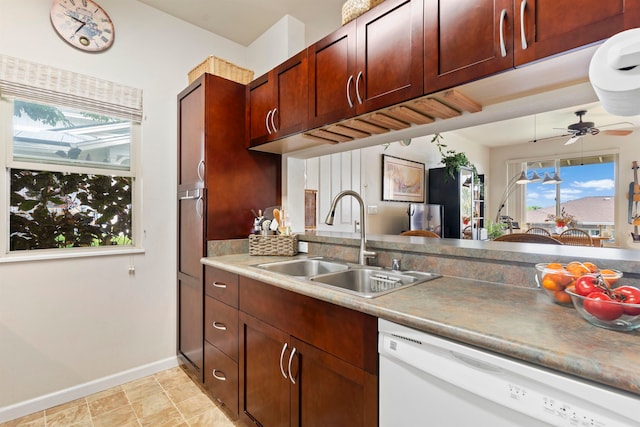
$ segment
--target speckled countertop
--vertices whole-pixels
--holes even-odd
[[[299,293],[363,312],[421,330],[583,378],[640,395],[640,332],[616,332],[592,326],[578,316],[574,309],[552,304],[542,290],[447,276],[372,299],[365,299],[257,268],[251,265],[293,258],[287,257],[265,257],[236,254],[203,258],[203,263]]]

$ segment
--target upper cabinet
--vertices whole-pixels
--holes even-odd
[[[422,95],[423,53],[423,24],[422,20],[423,0],[388,0],[347,24],[309,48],[309,123],[311,128],[375,110]]]
[[[515,66],[520,65],[605,39],[625,29],[640,25],[638,21],[638,0],[513,0],[516,14],[514,21],[515,55]]]
[[[477,0],[473,1],[463,0],[425,0],[424,13],[424,44],[425,48],[424,63],[424,93],[431,93],[438,90],[452,87],[496,73],[513,67],[513,0]]]
[[[307,113],[308,75],[307,51],[304,50],[269,72],[250,83],[248,87],[247,112],[247,124],[251,147],[257,145],[302,131],[307,127]]]

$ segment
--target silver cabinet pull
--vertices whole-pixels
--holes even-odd
[[[266,128],[269,135],[273,134],[269,126],[270,115],[273,113],[273,110],[270,110],[267,114],[266,116],[265,123]]]
[[[295,354],[297,349],[294,347],[291,352],[288,362],[288,370],[289,378],[292,383],[292,384],[296,384],[296,382],[293,375],[292,376],[291,370],[292,360]]]
[[[227,285],[225,283],[214,281],[212,285],[217,288],[226,289],[227,287]]]
[[[284,354],[288,345],[287,343],[284,343],[281,353],[280,358],[280,367],[281,373],[285,379],[288,379],[287,375],[284,370],[283,361]]]
[[[355,86],[357,99],[359,103],[359,104],[363,104],[362,97],[361,99],[359,88],[359,83],[363,75],[362,71],[360,71],[357,76]]]
[[[349,106],[349,108],[353,108],[354,105],[351,99],[350,94],[350,87],[351,83],[353,80],[353,75],[350,75],[347,81],[346,88],[346,94]]]
[[[216,329],[224,331],[228,330],[225,324],[214,321],[213,320],[212,326]]]
[[[215,369],[212,372],[212,376],[216,379],[220,381],[226,381],[226,375],[222,372]]]
[[[271,116],[271,125],[273,132],[273,133],[277,133],[278,130],[275,124],[275,123],[274,119],[278,109],[276,108],[273,109]]]
[[[196,208],[195,206],[196,212],[199,218],[203,218],[203,197],[201,196],[199,196],[196,201]]]
[[[522,50],[527,50],[528,46],[526,38],[525,25],[525,21],[524,16],[527,3],[527,0],[522,0],[521,4],[520,13],[520,18],[521,36]]]
[[[204,168],[205,164],[204,160],[201,159],[198,164],[197,169],[197,175],[200,181],[204,181]],[[202,172],[201,174],[201,170],[202,168]]]
[[[504,37],[504,22],[506,18],[507,12],[506,8],[501,11],[500,20],[500,44],[501,56],[505,58],[507,54],[506,49]]]

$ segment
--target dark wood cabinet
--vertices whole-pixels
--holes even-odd
[[[204,383],[208,393],[225,407],[230,417],[237,420],[239,392],[238,351],[239,320],[238,313],[238,275],[208,266],[205,269],[204,347],[205,356],[204,365]]]
[[[540,59],[605,39],[625,29],[636,27],[640,25],[639,2],[634,0],[514,0],[515,11],[516,15],[514,20],[515,58],[516,66]]]
[[[308,71],[307,51],[304,50],[283,63],[273,70],[250,83],[247,87],[247,124],[250,146],[257,145],[302,131],[307,127]]]
[[[424,41],[425,45],[424,68],[424,92],[429,93],[463,84],[513,67],[513,0],[476,0],[472,1],[462,0],[425,0],[424,19]]]
[[[309,121],[312,128],[392,105],[422,95],[423,53],[423,25],[422,18],[423,0],[388,0],[352,21],[313,45],[309,49]]]
[[[177,210],[178,226],[177,270],[178,320],[177,353],[186,366],[191,368],[195,376],[203,380],[204,354],[204,309],[205,301],[204,268],[199,260],[206,255],[207,240],[245,238],[251,233],[253,216],[251,210],[280,204],[281,160],[279,155],[249,151],[246,147],[245,130],[245,86],[210,74],[204,74],[185,89],[178,96]]]
[[[376,318],[325,302],[291,292],[250,279],[240,277],[240,410],[242,420],[264,426],[377,426],[377,345]]]

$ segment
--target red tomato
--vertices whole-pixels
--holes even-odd
[[[591,292],[584,301],[583,305],[586,311],[598,319],[606,321],[611,321],[620,317],[624,312],[623,306],[619,305],[607,295],[601,292]]]
[[[628,286],[620,286],[614,290],[614,297],[620,302],[627,304],[634,304],[639,306],[637,308],[633,307],[623,307],[624,313],[628,315],[635,316],[640,315],[640,290],[634,287]]]
[[[582,296],[587,296],[593,292],[602,292],[602,289],[598,285],[598,278],[594,275],[583,275],[577,279],[574,286],[576,293]]]

